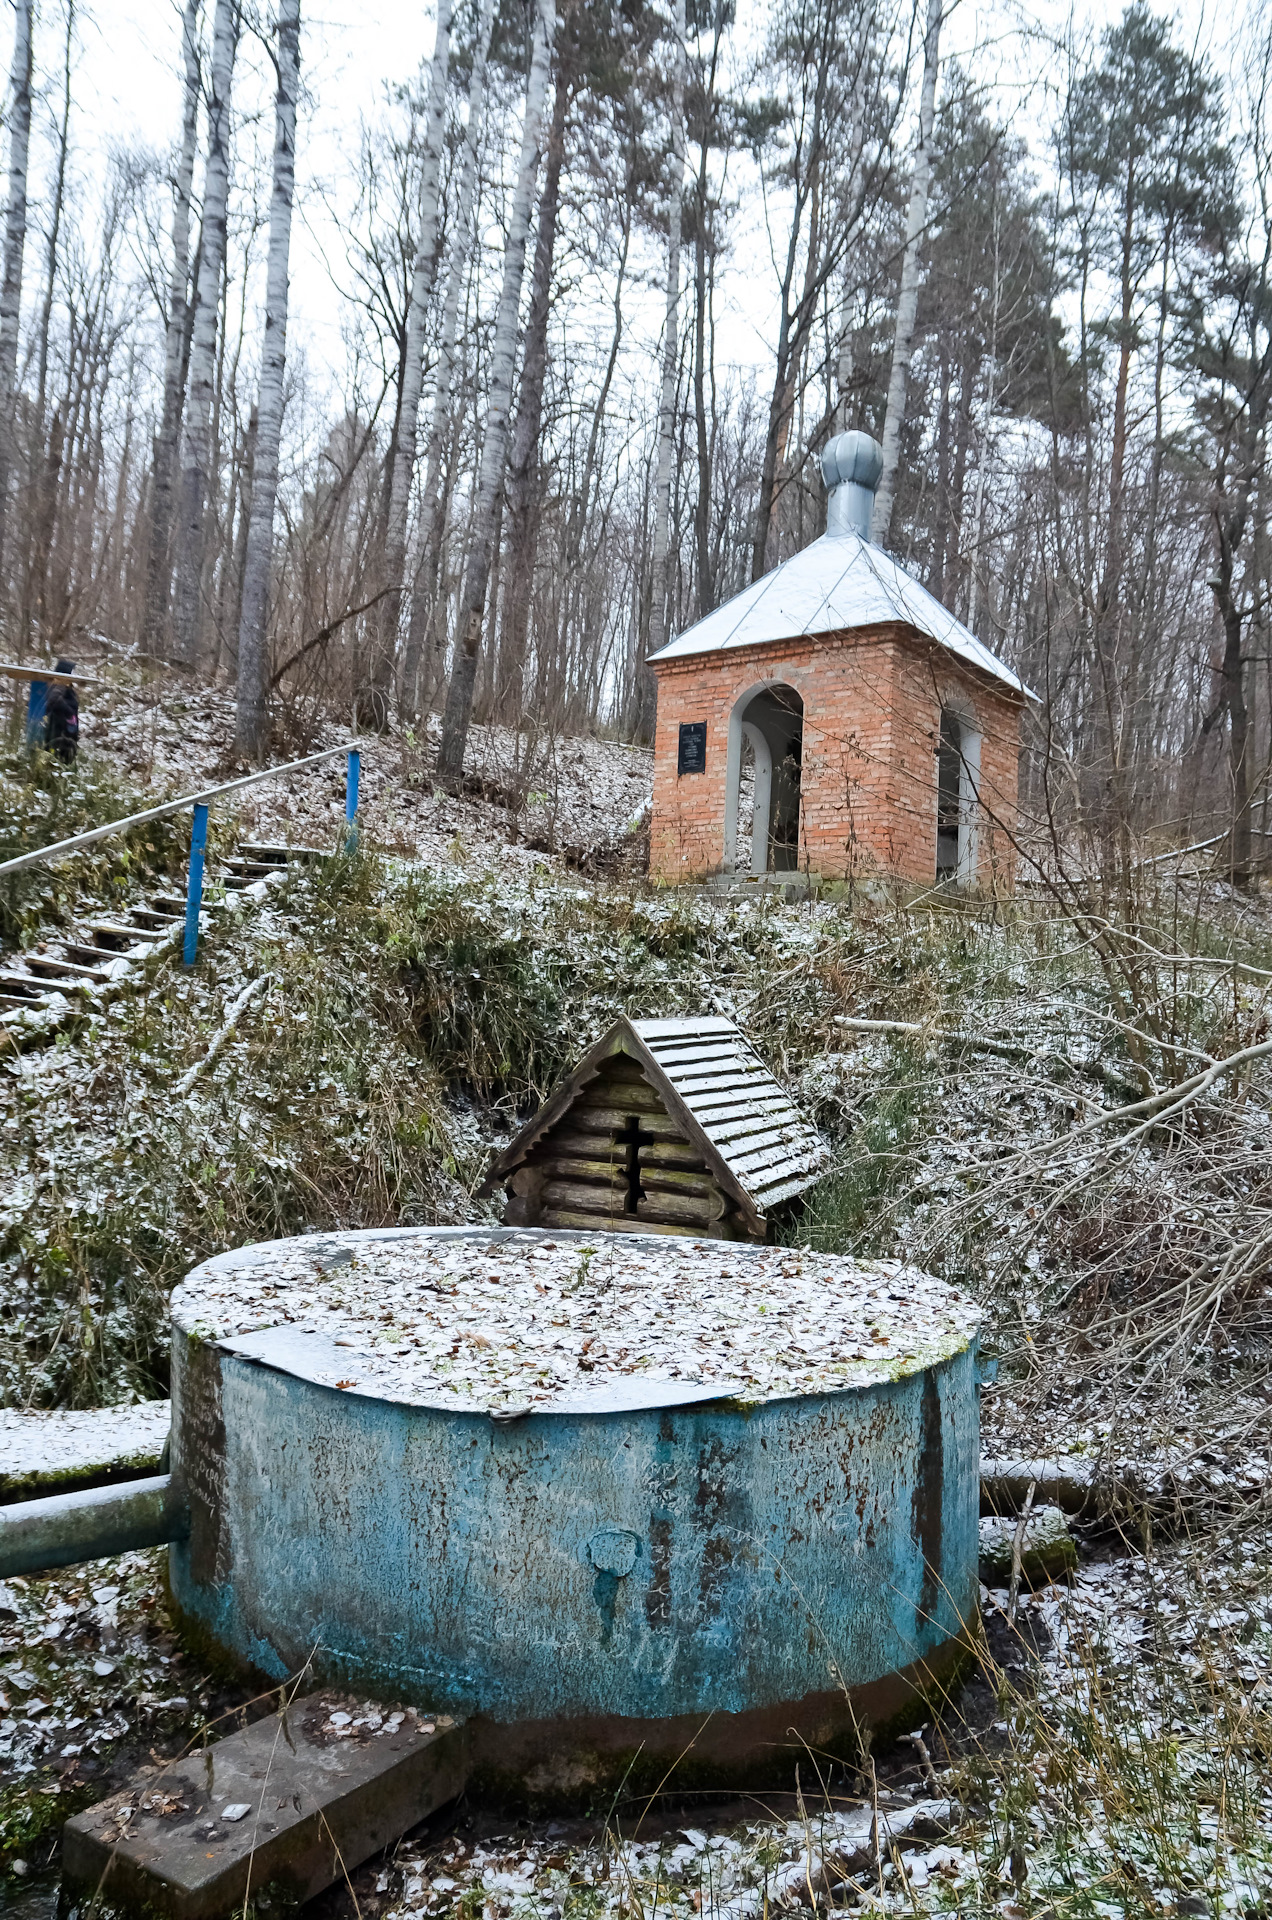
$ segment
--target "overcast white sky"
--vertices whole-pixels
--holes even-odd
[[[303,12],[302,68],[308,90],[298,132],[298,220],[293,243],[293,341],[303,349],[314,372],[340,365],[339,313],[327,264],[341,255],[342,236],[313,185],[337,182],[356,143],[359,118],[374,112],[386,81],[407,79],[432,51],[433,7],[400,0],[318,0]],[[93,146],[136,137],[160,150],[173,141],[178,121],[180,8],[175,0],[81,0],[82,56],[75,88],[76,142],[90,169]],[[1035,40],[1026,55],[1021,28],[1038,20],[1060,34],[1070,13],[1067,0],[957,0],[948,17],[941,50],[971,63],[997,89],[1001,110],[1032,140],[1047,119],[1047,86],[1061,75],[1040,58]],[[723,355],[736,366],[761,365],[766,356],[768,296],[750,271],[730,290]],[[270,138],[269,81],[259,49],[249,43],[236,84],[236,109],[262,113],[261,136]],[[1182,0],[1175,10],[1189,36],[1197,35],[1222,63],[1226,50],[1210,29],[1215,10],[1200,0]],[[1095,28],[1121,14],[1121,0],[1075,0],[1076,19]],[[745,43],[767,10],[764,0],[738,0],[737,38]],[[54,22],[37,30],[37,62],[47,73],[57,60]]]

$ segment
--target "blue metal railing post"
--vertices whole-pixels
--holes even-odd
[[[197,951],[208,821],[208,805],[199,802],[194,806],[190,851],[183,956],[186,966],[194,965]]]
[[[346,807],[346,821],[345,844],[349,852],[357,849],[358,831],[355,823],[358,805],[360,776],[360,751],[350,749],[347,760]]]
[[[26,741],[29,746],[39,744],[42,738],[47,705],[48,681],[33,678],[29,683],[26,729]]]

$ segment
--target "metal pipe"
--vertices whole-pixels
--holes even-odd
[[[185,1491],[167,1474],[112,1486],[59,1495],[0,1507],[0,1579],[73,1565],[135,1549],[159,1545],[184,1537],[190,1528]]]
[[[46,684],[73,684],[79,687],[95,687],[106,683],[99,679],[81,674],[77,671],[61,673],[39,665],[27,666],[0,662],[0,675],[27,682],[37,680]]]
[[[179,812],[190,806],[270,778],[295,771],[340,753],[348,753],[349,747],[346,741],[340,745],[283,765],[260,770],[214,787],[201,789],[159,806],[145,810],[42,848],[30,851],[0,864],[0,875],[18,871],[78,850],[112,834]]]

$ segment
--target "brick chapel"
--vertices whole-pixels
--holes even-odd
[[[663,884],[800,871],[827,880],[889,876],[918,886],[1011,884],[1021,714],[1030,695],[1015,674],[868,536],[883,454],[869,434],[849,431],[834,438],[820,456],[829,495],[826,533],[650,656],[658,684],[650,875]]]

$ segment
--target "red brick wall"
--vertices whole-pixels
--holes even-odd
[[[1010,884],[1011,856],[1002,828],[1015,823],[1020,701],[960,664],[948,653],[898,627],[884,627],[670,660],[659,666],[650,873],[664,884],[699,879],[721,870],[724,854],[728,721],[739,701],[766,684],[779,683],[797,690],[804,702],[800,866],[828,879],[887,873],[921,885],[934,881],[936,853],[936,745],[942,704],[950,706],[980,733],[982,814],[978,839],[980,879]],[[677,776],[679,725],[693,720],[707,723],[706,772]]]

